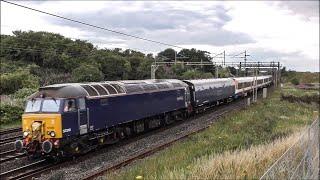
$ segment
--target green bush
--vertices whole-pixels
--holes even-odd
[[[29,96],[37,91],[37,89],[29,88],[24,88],[17,90],[13,95],[12,94],[13,98],[18,99],[25,99]]]
[[[20,121],[21,120],[21,116],[23,112],[23,108],[18,106],[6,105],[1,105],[0,108],[0,122],[1,124],[5,124],[16,121]]]
[[[187,71],[182,74],[182,79],[202,79],[213,78],[213,75],[210,73],[206,73],[198,71],[190,70]]]
[[[292,84],[294,85],[298,85],[299,84],[299,80],[297,78],[293,78],[291,81]]]
[[[77,68],[73,70],[72,75],[72,79],[76,82],[87,82],[102,81],[103,79],[103,73],[98,69],[100,68],[94,67],[96,66],[86,64],[82,64]]]
[[[39,87],[39,78],[30,74],[28,71],[24,71],[20,70],[19,71],[12,73],[1,74],[0,78],[1,78],[0,94],[11,94],[22,88],[30,88],[35,89]]]

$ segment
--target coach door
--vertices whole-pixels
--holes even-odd
[[[78,120],[80,135],[88,133],[89,126],[88,121],[88,108],[87,110],[86,105],[85,98],[79,98],[78,101]]]

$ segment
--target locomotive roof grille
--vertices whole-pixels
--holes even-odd
[[[130,94],[148,92],[156,91],[167,90],[186,87],[187,85],[181,81],[177,80],[164,80],[137,80],[129,81],[131,80],[123,81],[112,81],[89,83],[76,83],[56,84],[43,87],[39,88],[39,92],[37,92],[30,96],[29,99],[42,97],[65,98],[87,97],[91,98],[98,97],[111,96],[121,94]]]
[[[112,86],[108,84],[101,84],[108,92],[108,94],[117,94],[117,93],[116,89]]]

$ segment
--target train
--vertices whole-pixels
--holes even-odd
[[[243,96],[247,96],[255,88],[263,88],[271,85],[273,81],[273,77],[269,75],[265,76],[188,80],[166,79],[142,80],[130,80],[97,82],[56,84],[42,87],[35,93],[28,97],[22,119],[22,130],[23,138],[16,141],[14,145],[17,152],[25,152],[31,157],[50,157],[59,158],[73,156],[91,151],[93,149],[108,144],[112,144],[129,137],[183,120],[195,114],[203,112],[209,107],[228,102]]]

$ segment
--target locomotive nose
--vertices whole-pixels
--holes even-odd
[[[21,152],[23,148],[23,144],[22,140],[16,140],[14,146],[16,151],[20,152],[20,150]]]

